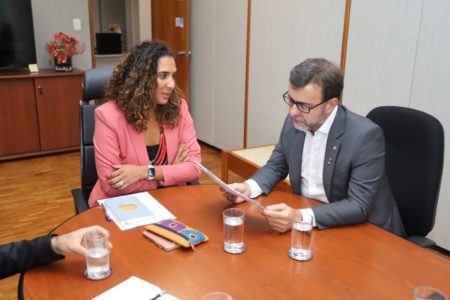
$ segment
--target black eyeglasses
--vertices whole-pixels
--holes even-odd
[[[285,103],[290,107],[292,107],[294,104],[298,110],[304,112],[304,113],[308,113],[313,109],[332,99],[330,99],[326,100],[316,105],[312,106],[311,106],[305,103],[299,101],[295,101],[294,99],[289,96],[288,92],[285,92],[282,96]]]

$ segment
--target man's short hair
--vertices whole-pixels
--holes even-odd
[[[294,88],[301,88],[311,83],[316,84],[322,88],[322,102],[333,98],[341,99],[343,84],[344,79],[343,74],[337,66],[326,59],[320,58],[310,58],[291,69],[289,81]]]

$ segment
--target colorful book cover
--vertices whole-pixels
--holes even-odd
[[[156,216],[134,195],[127,195],[109,199],[104,201],[103,205],[108,212],[114,216],[117,221],[122,224],[128,224],[146,219],[152,219]]]

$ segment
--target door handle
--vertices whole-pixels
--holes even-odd
[[[41,95],[43,94],[43,91],[42,86],[38,85],[40,86],[37,86],[38,93]]]
[[[191,51],[189,50],[185,51],[179,51],[178,50],[177,55],[185,55],[190,56],[191,55]]]

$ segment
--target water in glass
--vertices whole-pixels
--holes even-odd
[[[294,259],[303,261],[308,260],[312,258],[311,244],[312,236],[312,224],[305,222],[295,222],[292,227],[292,234],[291,247],[289,251],[289,256]]]
[[[109,276],[111,272],[110,268],[109,257],[109,250],[105,248],[92,248],[88,250],[87,263],[86,275],[88,278],[96,280],[105,278]]]
[[[224,243],[224,251],[235,254],[245,252],[244,235],[244,221],[242,217],[226,217],[224,220],[224,236],[225,234]]]

